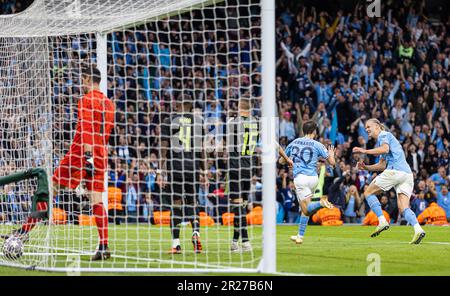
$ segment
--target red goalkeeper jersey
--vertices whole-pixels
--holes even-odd
[[[115,108],[114,103],[101,92],[96,90],[95,89],[81,98],[78,104],[78,116],[77,129],[70,150],[69,154],[82,156],[84,154],[83,145],[88,144],[93,147],[93,154],[94,158],[100,157],[101,158],[107,156],[107,146],[111,132],[114,126]]]
[[[99,192],[105,191],[104,184],[105,174],[107,166],[107,146],[111,132],[114,126],[115,110],[114,103],[99,91],[95,90],[82,97],[78,104],[78,120],[76,133],[68,152],[61,161],[53,176],[53,181],[58,184],[74,189],[78,186],[87,173],[83,169],[85,165],[84,152],[84,144],[92,145],[92,152],[94,163],[95,172],[93,177],[86,180],[86,185],[87,189]]]

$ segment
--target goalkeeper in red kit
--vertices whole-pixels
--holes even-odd
[[[108,246],[108,217],[102,201],[102,194],[106,189],[104,184],[108,155],[107,146],[111,131],[114,125],[115,111],[114,103],[103,94],[100,90],[101,75],[98,69],[94,67],[87,67],[82,69],[81,78],[84,95],[78,103],[78,119],[76,132],[68,152],[61,161],[52,178],[54,197],[62,189],[76,189],[83,180],[92,206],[92,211],[95,217],[99,238],[99,248],[91,260],[104,260],[110,257]],[[17,235],[26,237],[40,219],[36,216],[31,215],[21,229],[15,231]],[[49,209],[46,201],[37,201],[36,211],[45,212]]]
[[[96,67],[88,67],[82,69],[81,77],[83,90],[85,94],[78,104],[78,119],[76,132],[69,150],[54,173],[53,178],[54,193],[56,194],[60,189],[68,188],[75,189],[84,179],[86,188],[95,218],[99,236],[99,245],[98,250],[91,260],[102,260],[107,259],[111,256],[108,247],[108,221],[107,214],[102,201],[102,193],[106,190],[104,182],[107,165],[108,152],[107,147],[111,131],[114,127],[115,109],[114,103],[103,94],[100,90],[101,73]]]

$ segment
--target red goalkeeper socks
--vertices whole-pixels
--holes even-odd
[[[107,245],[108,243],[108,220],[106,212],[103,206],[103,203],[93,204],[93,213],[95,217],[97,227],[99,235],[100,240],[99,244],[102,245]]]
[[[33,229],[38,221],[40,220],[37,218],[28,217],[27,220],[27,222],[23,225],[21,229],[21,233],[27,233]],[[37,211],[47,211],[47,203],[45,202],[37,202],[36,207]]]

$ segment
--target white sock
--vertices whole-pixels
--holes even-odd
[[[379,225],[383,223],[387,223],[387,221],[385,217],[384,216],[383,214],[382,216],[378,217],[379,223]]]
[[[423,230],[419,223],[418,223],[414,225],[414,229],[415,233],[422,232]]]
[[[172,248],[174,248],[180,245],[180,239],[173,239],[172,242]]]

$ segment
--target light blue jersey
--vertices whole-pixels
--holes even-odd
[[[399,142],[392,133],[385,131],[381,131],[378,137],[375,147],[379,147],[385,143],[389,145],[389,152],[379,156],[386,160],[386,169],[393,170],[401,171],[407,173],[412,173],[409,165],[406,160],[403,148]]]
[[[293,170],[294,178],[300,174],[308,176],[317,176],[317,163],[320,158],[328,159],[328,152],[324,145],[314,140],[304,137],[302,138],[298,138],[293,141],[287,146],[286,151],[287,156],[291,158],[294,162],[294,166]]]

